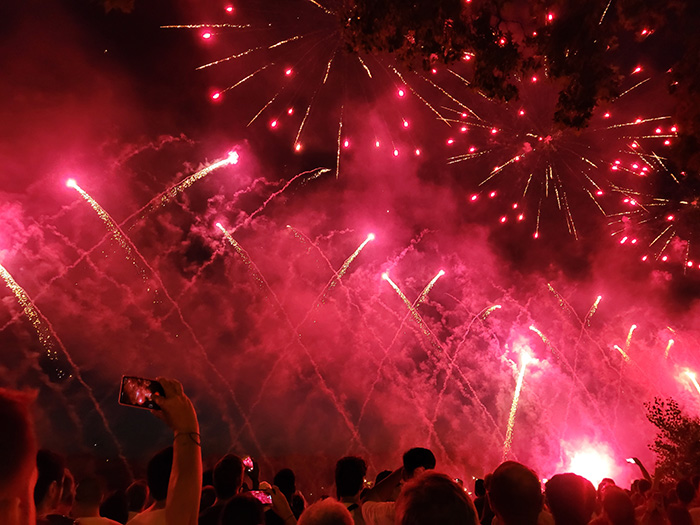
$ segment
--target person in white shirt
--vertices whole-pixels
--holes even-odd
[[[99,515],[99,508],[103,498],[103,492],[99,481],[95,478],[86,478],[77,485],[75,492],[75,498],[71,514],[75,518],[78,525],[121,525],[117,522]]]

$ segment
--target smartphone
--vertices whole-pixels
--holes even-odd
[[[242,461],[247,471],[251,471],[253,469],[254,465],[251,456],[246,456]]]
[[[164,396],[165,394],[161,385],[157,380],[128,376],[123,376],[119,396],[119,403],[123,405],[155,410],[160,410],[160,408],[154,399],[154,394],[157,393]]]
[[[272,505],[272,502],[271,495],[263,491],[257,490],[253,490],[255,491],[249,491],[250,496],[251,495],[257,499],[264,505]]]

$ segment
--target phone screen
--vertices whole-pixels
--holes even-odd
[[[252,470],[254,466],[252,458],[249,456],[247,456],[242,460],[245,467],[248,471]]]
[[[257,490],[258,491],[253,490],[255,491],[250,491],[249,494],[250,494],[260,501],[264,505],[271,505],[272,503],[271,495],[263,491]]]
[[[123,376],[119,397],[119,403],[123,405],[149,409],[159,410],[160,408],[154,399],[154,393],[165,395],[162,386],[155,380],[130,376]]]

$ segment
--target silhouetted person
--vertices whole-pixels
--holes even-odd
[[[104,498],[100,506],[100,515],[122,524],[125,525],[129,518],[129,510],[128,501],[125,490],[120,489],[112,492]]]
[[[299,518],[304,509],[297,500],[296,505],[294,496],[296,492],[296,480],[294,472],[290,468],[285,468],[276,473],[273,479],[273,485],[277,487],[282,495],[286,498],[295,517]],[[270,509],[265,512],[265,521],[266,525],[282,525],[284,522],[277,513]]]
[[[584,525],[589,522],[596,506],[596,490],[592,483],[581,476],[571,473],[554,475],[545,485],[545,495],[548,506],[556,525]]]
[[[33,399],[30,395],[6,389],[0,388],[0,420],[2,427],[0,434],[0,523],[8,525],[35,525],[36,521],[35,507],[33,494],[35,485],[37,447],[33,423],[31,419],[29,406]]]
[[[336,464],[335,473],[336,494],[338,501],[342,503],[349,511],[354,521],[355,525],[364,525],[364,520],[362,516],[360,494],[364,485],[364,480],[367,470],[367,465],[363,459],[355,456],[349,456],[340,459]]]
[[[36,461],[38,477],[34,489],[34,500],[36,508],[37,525],[66,525],[75,523],[71,518],[58,514],[58,508],[61,500],[66,467],[63,457],[51,451],[42,449],[37,452]]]
[[[490,505],[501,525],[537,525],[539,515],[543,506],[543,499],[539,480],[534,472],[522,464],[512,461],[505,461],[494,472],[487,492]]]
[[[636,521],[634,507],[630,497],[620,488],[614,485],[607,485],[602,491],[602,499],[603,513],[602,518],[607,519],[610,525],[635,525]]]
[[[203,486],[200,501],[200,514],[215,504],[216,500],[216,492],[215,488],[211,485]]]
[[[240,492],[243,482],[245,468],[241,458],[232,454],[226,454],[215,466],[213,472],[213,481],[216,494],[216,501],[212,506],[200,513],[199,520],[199,525],[217,525],[226,503]]]
[[[136,480],[127,488],[126,493],[128,512],[128,520],[129,520],[144,510],[149,493],[147,483],[143,480]]]
[[[102,489],[99,481],[95,478],[86,478],[78,483],[76,487],[75,502],[73,507],[72,514],[76,519],[77,525],[119,525],[119,522],[100,516],[99,510],[103,497]]]
[[[353,525],[354,522],[350,513],[343,504],[331,498],[327,498],[310,505],[301,515],[298,522],[299,525]]]
[[[486,491],[485,480],[479,478],[474,481],[474,495],[475,497],[473,501],[479,520],[483,515],[483,511],[484,507],[488,505],[486,495]]]
[[[172,467],[173,457],[173,447],[167,447],[154,455],[149,462],[147,466],[147,482],[149,490],[154,502],[151,506],[130,520],[130,525],[165,525],[165,512],[169,481]]]
[[[396,502],[396,525],[478,525],[478,517],[475,507],[462,488],[446,475],[429,471],[414,477],[405,484]]]
[[[264,522],[264,509],[263,505],[258,499],[247,493],[242,493],[234,496],[226,503],[221,515],[220,525],[262,525]]]
[[[422,474],[425,470],[434,469],[436,464],[435,456],[429,449],[417,447],[409,450],[404,454],[402,460],[403,466],[396,470],[364,494],[362,508],[363,518],[368,525],[393,525],[395,517],[395,505],[394,501],[398,494],[402,483],[409,480],[415,476]]]

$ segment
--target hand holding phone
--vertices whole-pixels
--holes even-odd
[[[119,396],[119,403],[123,405],[154,410],[160,410],[160,407],[155,400],[155,394],[165,397],[165,393],[161,384],[157,380],[136,377],[132,376],[123,376]]]
[[[263,505],[270,506],[272,505],[272,499],[271,495],[264,491],[258,490],[253,490],[248,493],[259,500]]]

